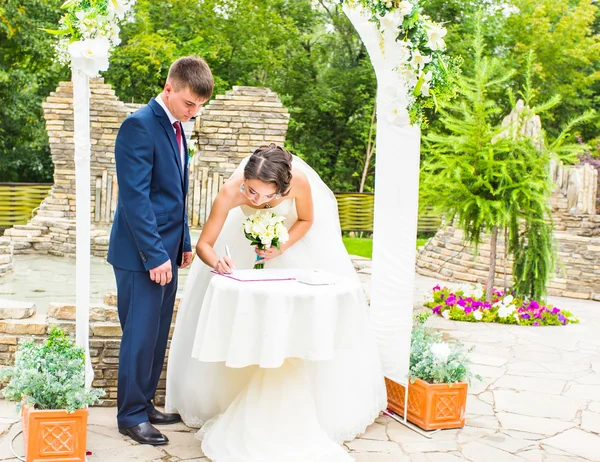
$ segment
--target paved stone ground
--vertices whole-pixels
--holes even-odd
[[[345,445],[357,462],[450,462],[464,460],[475,462],[557,462],[600,461],[600,302],[550,298],[556,306],[571,309],[582,322],[578,325],[542,328],[451,322],[439,317],[429,319],[428,324],[445,332],[451,338],[459,339],[467,346],[476,346],[471,355],[475,371],[484,378],[470,386],[467,409],[467,425],[463,429],[441,431],[429,439],[410,430],[386,416],[382,416],[359,438]],[[88,434],[89,462],[169,461],[208,461],[201,453],[199,441],[194,438],[194,432],[182,425],[163,427],[172,443],[160,448],[134,444],[116,431],[115,408],[92,408],[90,412]],[[0,401],[0,461],[18,461],[11,453],[9,443],[21,428],[12,403]],[[421,300],[423,293],[436,284],[435,280],[417,277],[416,301]],[[16,453],[22,454],[22,441],[20,435],[15,442]],[[366,281],[371,270],[366,263],[362,275]]]

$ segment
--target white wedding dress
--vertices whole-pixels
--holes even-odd
[[[374,335],[369,327],[367,303],[364,299],[364,331],[355,348],[336,352],[336,357],[329,361],[286,360],[279,369],[259,369],[257,365],[236,369],[221,363],[201,362],[192,356],[202,302],[212,275],[209,268],[197,257],[192,265],[179,309],[168,360],[166,404],[167,412],[179,412],[185,424],[191,427],[203,427],[197,434],[203,440],[202,449],[206,456],[215,462],[343,462],[354,460],[339,445],[364,432],[386,406],[387,402],[383,375]],[[350,278],[358,278],[341,239],[336,198],[314,170],[294,155],[293,167],[302,171],[308,178],[312,190],[314,209],[314,221],[311,229],[282,255],[266,263],[265,268],[293,268],[320,269]],[[215,246],[217,254],[222,255],[227,243],[238,268],[253,268],[256,254],[242,232],[242,222],[256,210],[245,205],[230,211]],[[290,228],[297,219],[295,199],[287,199],[269,210],[285,217],[286,227]],[[238,170],[246,164],[244,160]]]

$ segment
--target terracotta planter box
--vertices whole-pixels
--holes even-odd
[[[414,383],[408,383],[408,406],[407,419],[424,430],[430,430],[454,428],[460,428],[464,426],[465,422],[467,391],[468,384],[463,382],[452,384],[430,384],[417,378]],[[388,399],[388,408],[399,415],[404,416],[405,387],[385,377]]]
[[[88,410],[82,409],[70,414],[63,410],[36,410],[30,407],[23,407],[23,434],[26,462],[56,462],[60,461],[79,462],[86,462],[86,445]]]

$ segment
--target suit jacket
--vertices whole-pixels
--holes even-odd
[[[120,127],[116,140],[115,153],[119,190],[117,207],[111,232],[107,261],[118,268],[134,271],[148,271],[170,260],[181,265],[182,253],[191,250],[191,246],[186,208],[186,198],[188,186],[187,144],[183,135],[185,164],[183,168],[174,130],[166,113],[153,97],[149,104],[129,116]]]

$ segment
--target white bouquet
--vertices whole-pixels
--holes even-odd
[[[247,217],[243,225],[244,233],[247,239],[251,240],[251,245],[257,246],[260,250],[265,250],[273,246],[280,250],[280,244],[289,241],[289,236],[288,231],[284,224],[284,217],[278,216],[274,213],[270,212],[265,212],[259,210],[251,216]],[[260,269],[264,268],[264,263],[256,263],[254,267]],[[257,260],[261,259],[257,254]]]

